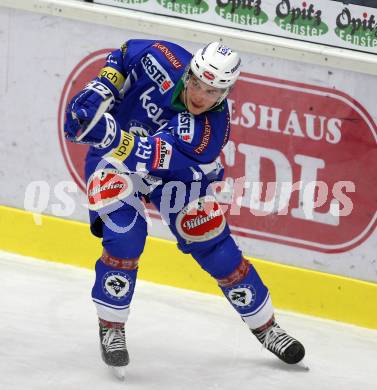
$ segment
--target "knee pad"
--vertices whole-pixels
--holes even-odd
[[[263,325],[270,319],[273,314],[273,309],[269,291],[262,281],[255,269],[246,259],[242,258],[242,260],[234,271],[225,278],[217,279],[219,286],[228,300],[241,317],[252,330]]]
[[[92,289],[92,298],[96,306],[99,318],[113,322],[124,322],[128,319],[129,308],[134,292],[137,274],[138,264],[138,259],[122,259],[109,255],[105,249],[102,257],[96,263],[95,271],[96,277],[94,285]]]
[[[106,251],[113,256],[123,259],[132,259],[139,258],[144,249],[147,233],[147,228],[145,220],[139,216],[136,215],[134,211],[126,208],[109,214],[109,218],[111,219],[111,223],[103,222],[103,239],[102,244]],[[129,229],[125,229],[125,227],[129,226]]]

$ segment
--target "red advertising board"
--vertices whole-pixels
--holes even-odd
[[[243,73],[229,98],[232,128],[230,140],[222,155],[222,161],[225,167],[225,180],[227,184],[220,196],[233,234],[324,252],[344,252],[362,243],[376,227],[377,179],[374,169],[377,165],[376,126],[368,112],[354,99],[338,90]],[[69,75],[62,93],[59,109],[59,134],[62,150],[70,173],[81,189],[85,191],[84,170],[84,158],[87,147],[65,142],[63,135],[64,108],[71,97],[91,79],[97,75],[110,49],[95,52],[84,58]]]

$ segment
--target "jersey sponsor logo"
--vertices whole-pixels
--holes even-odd
[[[98,77],[107,79],[109,81],[119,90],[121,89],[125,81],[124,77],[120,72],[115,69],[111,67],[104,67],[99,73]]]
[[[155,156],[152,167],[154,169],[169,169],[172,155],[173,152],[172,147],[168,142],[156,136],[155,141]]]
[[[131,286],[133,282],[127,274],[123,272],[119,271],[110,271],[105,274],[102,279],[102,284],[104,293],[111,299],[119,301],[119,300],[126,299],[130,291],[132,291]]]
[[[142,159],[149,160],[152,154],[153,149],[147,137],[139,137],[137,143],[137,149],[134,155]]]
[[[226,225],[226,221],[220,205],[213,196],[204,196],[190,203],[185,207],[181,211],[178,215],[176,222],[176,227],[179,233],[188,243],[193,242],[200,242],[207,241],[220,235],[224,230]]]
[[[248,284],[244,284],[246,285],[240,285],[235,288],[232,289],[227,292],[227,296],[232,305],[236,307],[240,307],[244,308],[246,307],[250,307],[255,303],[256,297],[256,292],[253,286]]]
[[[207,117],[205,117],[205,122],[201,140],[200,144],[194,149],[195,153],[200,154],[204,152],[207,148],[209,144],[211,136],[212,131],[211,126]]]
[[[153,86],[149,88],[149,89],[142,93],[139,99],[142,103],[142,107],[146,110],[147,116],[151,119],[153,123],[157,124],[158,126],[162,126],[166,124],[169,120],[161,118],[162,114],[163,114],[163,110],[150,100],[152,100],[152,99],[150,95],[155,89],[155,87]]]
[[[195,120],[194,116],[190,113],[186,111],[185,112],[179,113],[178,116],[178,122],[177,133],[182,140],[188,143],[191,143],[193,139],[194,135],[195,124]]]
[[[109,157],[112,157],[121,161],[123,161],[127,159],[131,153],[134,147],[135,140],[134,136],[122,130],[121,133],[121,138],[119,143],[117,147],[115,147],[111,153],[110,152]]]
[[[151,54],[146,54],[141,60],[144,69],[151,80],[155,82],[158,86],[161,94],[164,94],[174,86],[173,82],[170,78],[168,73],[166,71],[161,65]]]
[[[179,60],[171,51],[169,51],[171,50],[161,43],[158,42],[154,44],[153,43],[152,47],[159,49],[162,53],[167,59],[175,69],[179,69],[183,67],[183,65]]]
[[[90,210],[97,210],[114,203],[129,196],[133,191],[133,187],[132,182],[127,174],[121,172],[115,169],[104,169],[95,172],[91,175],[88,181],[87,188],[88,206]]]
[[[230,116],[229,112],[227,112],[226,117],[226,128],[225,130],[223,143],[221,149],[223,149],[228,142],[229,141],[230,131]]]

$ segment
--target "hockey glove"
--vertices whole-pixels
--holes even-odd
[[[88,144],[96,148],[102,149],[106,148],[112,144],[115,139],[117,134],[120,130],[119,126],[116,121],[110,113],[104,113],[94,126],[92,126],[89,132],[83,133],[80,136],[80,142],[75,141],[73,142]]]
[[[85,134],[89,132],[91,128],[95,126],[105,112],[111,109],[115,100],[112,92],[107,86],[97,80],[93,80],[80,92],[75,96],[67,106],[64,130],[66,138],[74,142],[84,142]]]

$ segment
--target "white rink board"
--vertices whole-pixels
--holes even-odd
[[[307,353],[305,361],[310,367],[310,371],[288,366],[261,347],[224,298],[138,281],[130,317],[126,327],[131,363],[127,368],[125,384],[112,377],[100,359],[96,313],[89,295],[95,272],[0,252],[0,303],[3,313],[0,319],[2,348],[0,356],[0,389],[5,390],[47,390],[53,388],[58,390],[105,389],[150,390],[231,390],[235,389],[282,390],[323,389],[362,390],[374,390],[377,386],[375,363],[377,359],[377,331],[280,311],[277,314],[278,322],[304,343]]]
[[[2,32],[0,36],[0,104],[2,116],[0,152],[2,159],[0,170],[1,189],[0,203],[11,207],[23,208],[26,188],[31,181],[43,181],[44,212],[81,221],[87,221],[84,196],[74,183],[63,158],[57,130],[59,101],[68,75],[85,56],[97,50],[116,47],[129,38],[170,39],[156,35],[152,36],[115,28],[5,8],[0,8],[0,24]],[[366,240],[352,249],[332,254],[254,238],[237,237],[237,241],[246,254],[264,259],[377,282],[377,236],[375,230]],[[358,101],[376,123],[377,114],[375,105],[377,90],[377,80],[375,76],[281,59],[254,55],[243,52],[243,71],[263,77],[271,77],[291,82],[299,82],[324,88],[339,90]],[[65,192],[72,190],[64,199],[53,193],[62,181],[68,182]],[[172,237],[156,221],[150,233],[165,237]],[[177,41],[191,51],[199,47],[199,43]]]

